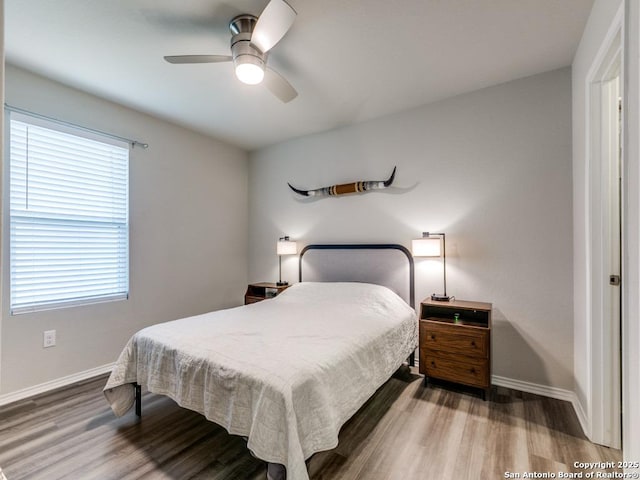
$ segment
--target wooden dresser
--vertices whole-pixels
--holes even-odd
[[[448,302],[442,302],[426,299],[421,302],[419,333],[419,372],[425,375],[425,384],[431,377],[482,389],[482,396],[485,400],[491,386],[491,315],[492,307],[490,303],[456,300]]]
[[[278,286],[276,283],[264,282],[249,284],[245,296],[245,304],[255,303],[266,299],[273,298],[290,286],[291,285]]]

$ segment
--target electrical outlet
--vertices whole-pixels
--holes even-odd
[[[51,330],[47,331],[43,331],[43,347],[45,348],[52,347],[56,345],[56,330]]]

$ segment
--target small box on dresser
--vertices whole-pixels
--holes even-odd
[[[482,396],[485,401],[491,386],[491,303],[456,300],[447,302],[436,301],[427,298],[421,302],[419,333],[419,372],[425,375],[425,384],[430,377],[482,389]]]

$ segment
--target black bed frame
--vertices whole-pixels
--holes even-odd
[[[355,250],[359,249],[376,250],[394,249],[400,251],[406,255],[409,266],[409,303],[411,307],[415,309],[415,300],[414,263],[413,258],[409,250],[404,246],[397,244],[312,244],[304,247],[300,254],[299,261],[299,281],[302,282],[302,260],[305,253],[310,250]],[[142,405],[141,394],[141,386],[134,382],[135,396],[135,412],[138,417],[141,417],[141,409]],[[415,366],[415,352],[412,352],[408,359],[409,366]]]

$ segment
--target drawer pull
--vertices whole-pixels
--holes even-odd
[[[435,338],[435,335],[431,334],[430,337],[432,340],[435,340],[436,336]]]
[[[471,346],[476,347],[476,345],[475,341],[471,341]]]
[[[475,368],[471,368],[470,371],[470,373],[475,374],[476,372]]]
[[[433,361],[431,361],[431,364],[434,368],[435,366],[435,362]]]

